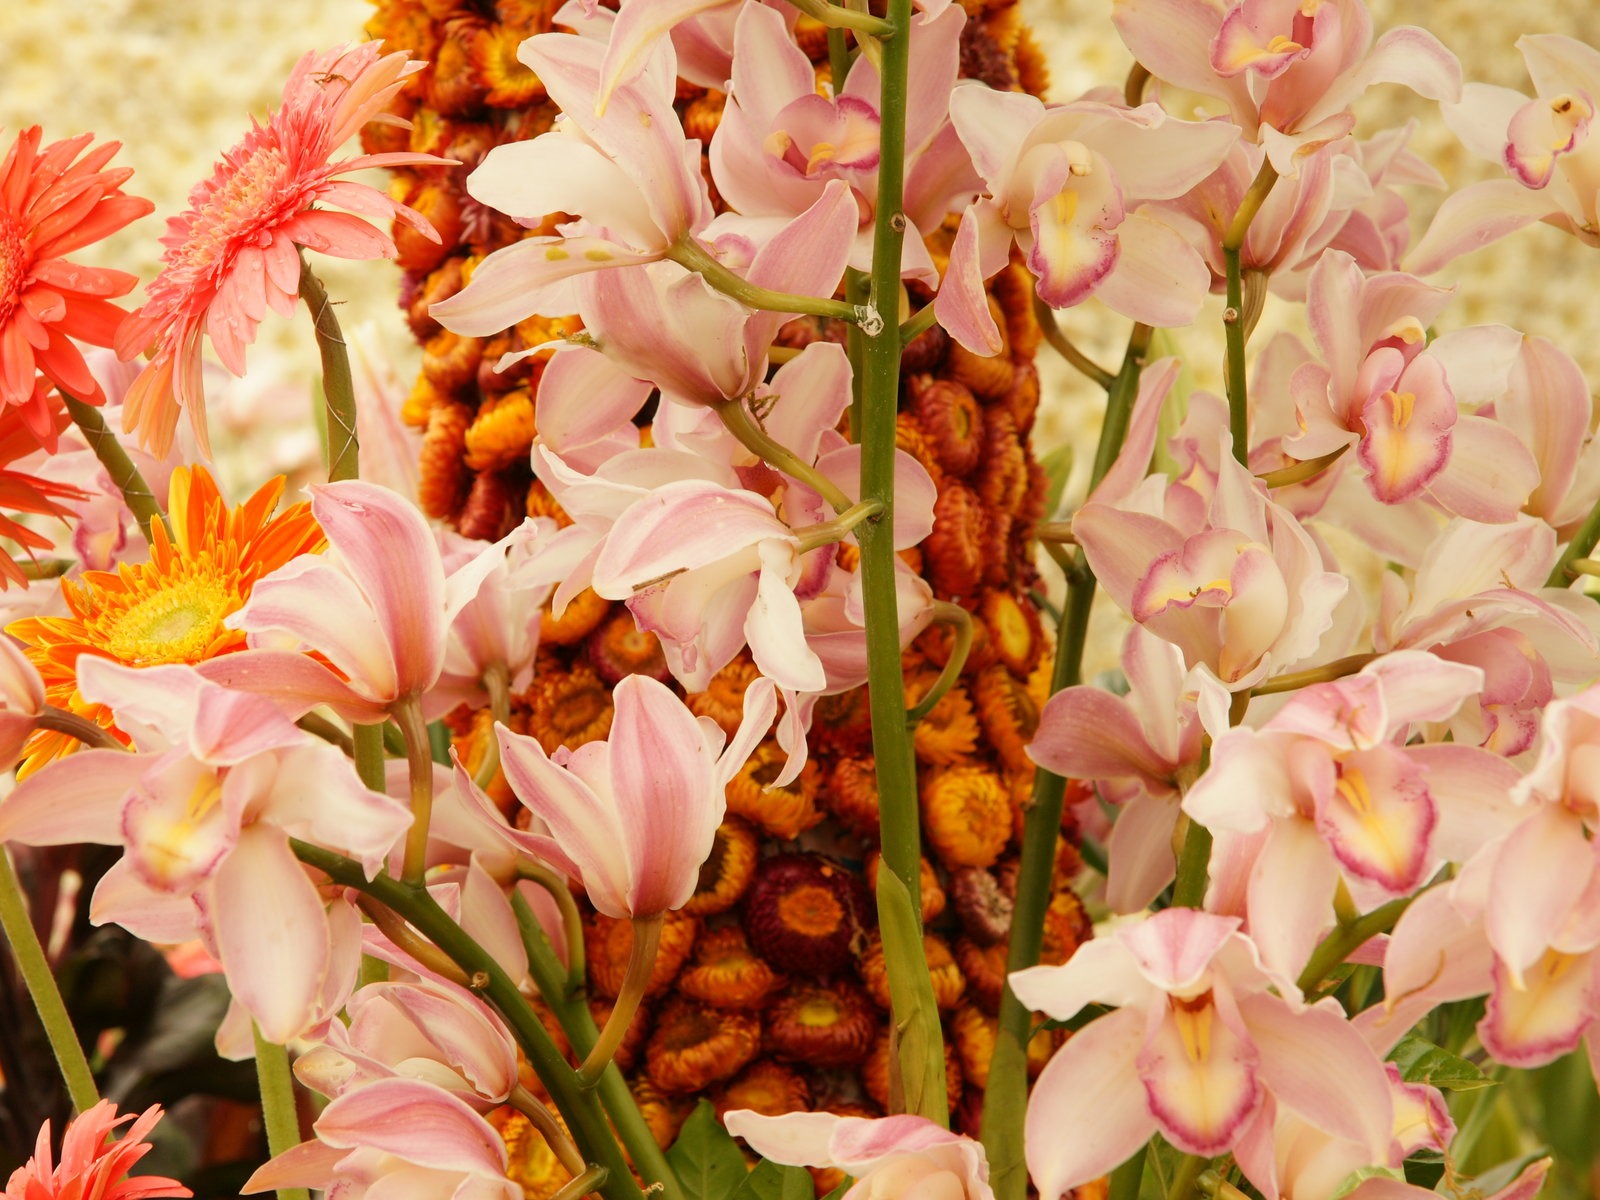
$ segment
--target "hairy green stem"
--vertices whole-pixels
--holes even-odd
[[[322,370],[327,443],[328,479],[332,482],[359,478],[359,450],[353,382],[346,344],[331,299],[302,252],[299,294],[312,314]]]
[[[265,1038],[252,1021],[255,1050],[255,1061],[265,1130],[270,1154],[274,1157],[283,1154],[301,1141],[299,1120],[290,1065],[286,1048]],[[309,1191],[304,1188],[283,1188],[276,1191],[278,1200],[309,1200]]]
[[[413,695],[394,704],[391,711],[405,738],[408,767],[410,802],[413,820],[406,839],[402,876],[403,883],[420,888],[424,879],[433,795],[433,766],[430,739],[419,701]]]
[[[344,856],[292,837],[291,846],[299,860],[324,872],[335,882],[363,892],[398,914],[448,956],[466,974],[470,986],[498,1010],[564,1118],[574,1141],[587,1161],[607,1167],[611,1171],[602,1191],[608,1200],[641,1200],[642,1195],[592,1093],[583,1089],[551,1037],[503,967],[453,920],[424,889],[411,887],[384,874],[368,881],[360,864]]]
[[[580,1084],[586,1088],[594,1088],[621,1044],[643,999],[655,965],[663,924],[663,914],[631,921],[632,937],[629,960],[622,985],[600,1036],[590,1048],[578,1070]]]
[[[685,237],[671,246],[666,257],[699,274],[709,285],[751,308],[770,311],[830,317],[857,324],[882,324],[876,314],[842,301],[779,292],[753,285],[724,265],[692,238]]]
[[[996,1200],[1024,1200],[1028,1183],[1023,1154],[1023,1119],[1027,1095],[1026,1050],[1032,1031],[1032,1016],[1007,985],[1002,993],[996,1043],[984,1100],[981,1136],[990,1163]],[[1036,771],[1030,802],[1026,811],[1007,961],[1007,973],[1036,965],[1042,952],[1044,919],[1050,900],[1066,780],[1042,767]],[[1080,550],[1066,561],[1067,597],[1058,627],[1050,694],[1081,682],[1081,665],[1096,582]],[[1132,330],[1121,368],[1107,396],[1107,406],[1091,474],[1090,492],[1104,479],[1122,446],[1153,329],[1140,323]]]
[[[34,928],[19,880],[7,849],[0,844],[0,925],[11,948],[13,957],[40,1018],[74,1109],[81,1114],[95,1105],[99,1098],[92,1072],[72,1024],[43,947]]]
[[[164,519],[163,509],[122,445],[105,423],[101,410],[63,392],[62,396],[67,412],[86,440],[90,449],[105,469],[138,523],[147,542],[153,542],[152,531],[154,524]]]

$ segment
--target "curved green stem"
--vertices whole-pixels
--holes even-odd
[[[882,510],[881,502],[875,499],[869,499],[850,506],[834,519],[794,529],[797,540],[796,553],[803,554],[823,546],[838,543],[865,524],[878,516]]]
[[[93,1075],[30,917],[22,889],[7,849],[0,844],[0,925],[11,948],[14,959],[40,1018],[74,1109],[80,1114],[95,1106],[99,1098]]]
[[[519,877],[534,883],[551,896],[560,911],[567,952],[567,992],[574,995],[583,988],[586,975],[585,952],[582,917],[575,900],[564,879],[548,866],[528,860],[520,860],[517,865]]]
[[[480,789],[487,789],[497,774],[500,764],[499,738],[493,731],[493,724],[509,725],[511,713],[510,675],[506,664],[497,662],[490,665],[483,674],[483,683],[489,698],[489,706],[492,722],[482,760],[473,775],[473,781]]]
[[[830,317],[866,327],[875,325],[881,328],[883,322],[874,309],[864,309],[841,301],[779,292],[753,285],[718,261],[714,256],[691,238],[685,237],[670,247],[666,257],[701,276],[711,286],[751,308],[770,311]]]
[[[270,1154],[275,1157],[284,1153],[301,1141],[300,1128],[292,1075],[286,1048],[264,1038],[257,1026],[252,1022],[256,1068],[261,1100],[263,1119]],[[283,1188],[276,1191],[278,1200],[309,1200],[309,1191],[304,1188]]]
[[[1600,500],[1584,520],[1552,569],[1545,582],[1546,587],[1567,587],[1571,584],[1574,565],[1579,559],[1587,559],[1600,539]]]
[[[1294,462],[1276,470],[1260,474],[1256,477],[1269,489],[1289,486],[1315,478],[1341,458],[1350,447],[1348,443],[1331,452],[1311,459]]]
[[[930,713],[958,679],[969,655],[974,637],[974,625],[971,615],[963,606],[948,601],[936,600],[933,605],[933,621],[951,625],[954,630],[954,640],[946,663],[933,685],[919,703],[907,711],[906,720],[908,728],[913,728]]]
[[[433,796],[433,766],[430,739],[419,701],[413,695],[394,704],[391,711],[405,738],[408,767],[410,799],[413,822],[407,834],[401,880],[412,887],[420,887],[424,878]]]
[[[1242,465],[1248,462],[1249,444],[1245,346],[1249,331],[1245,314],[1240,255],[1250,225],[1279,176],[1269,160],[1264,160],[1260,170],[1245,194],[1222,240],[1226,272],[1226,310],[1224,316],[1226,347],[1226,385],[1234,456]]]
[[[1178,861],[1172,899],[1173,906],[1198,908],[1202,905],[1208,879],[1208,866],[1213,837],[1210,831],[1198,822],[1184,816],[1187,827]]]
[[[938,320],[933,303],[929,303],[900,325],[900,337],[902,345],[906,345],[936,324]]]
[[[321,361],[325,407],[328,471],[329,482],[358,478],[359,474],[359,450],[353,382],[346,344],[328,293],[306,260],[302,250],[299,292],[313,316],[316,340]]]
[[[1567,565],[1567,572],[1574,575],[1600,576],[1600,560],[1586,557],[1572,559]]]
[[[1026,1049],[1032,1030],[1031,1015],[1007,985],[1002,993],[997,1036],[984,1100],[981,1136],[992,1170],[996,1200],[1024,1200],[1028,1182],[1023,1153],[1023,1118],[1027,1096]],[[1036,965],[1043,948],[1043,926],[1050,899],[1066,779],[1040,767],[1035,775],[1031,800],[1026,811],[1007,962],[1007,973]],[[1081,682],[1081,665],[1096,582],[1080,550],[1066,561],[1067,596],[1057,631],[1057,646],[1050,687],[1051,694]],[[1121,368],[1108,394],[1106,412],[1091,472],[1090,492],[1107,474],[1125,437],[1153,329],[1140,323],[1132,330]]]
[[[1380,656],[1373,652],[1364,652],[1337,659],[1323,665],[1297,672],[1287,673],[1270,679],[1250,690],[1250,695],[1268,695],[1297,690],[1304,687],[1345,677],[1358,672]]]
[[[498,1010],[561,1113],[574,1140],[587,1161],[607,1167],[610,1173],[601,1190],[608,1200],[642,1200],[642,1195],[592,1093],[583,1089],[552,1038],[503,967],[453,920],[424,889],[411,887],[384,874],[368,881],[359,862],[296,838],[290,838],[291,849],[301,861],[326,873],[334,882],[369,895],[400,916],[448,956],[466,974],[470,986]],[[640,1162],[641,1171],[649,1176],[650,1165]],[[666,1200],[680,1200],[669,1192]]]
[[[1115,382],[1116,376],[1092,360],[1072,342],[1061,328],[1053,310],[1035,293],[1032,300],[1036,320],[1045,341],[1068,363],[1101,387],[1109,391]]]
[[[711,406],[727,430],[744,446],[774,468],[811,487],[838,512],[842,513],[851,507],[852,501],[840,488],[792,451],[771,437],[742,401],[732,400]]]
[[[1172,1181],[1167,1193],[1167,1200],[1187,1200],[1197,1189],[1197,1184],[1202,1172],[1209,1166],[1209,1160],[1192,1154],[1186,1154],[1174,1172]]]
[[[842,92],[852,65],[852,61],[843,30],[836,27],[830,27],[827,32],[827,37],[832,90],[835,97]]]
[[[550,1200],[577,1200],[597,1190],[605,1183],[609,1173],[606,1167],[596,1165],[592,1165],[585,1168],[552,1196]]]
[[[525,1116],[545,1141],[561,1164],[575,1179],[584,1173],[586,1166],[581,1154],[548,1106],[518,1083],[508,1097],[508,1103]]]
[[[122,445],[105,423],[101,410],[63,392],[62,396],[67,412],[86,440],[90,449],[105,469],[141,528],[147,542],[152,542],[152,525],[164,519],[163,511],[148,485]]]
[[[628,965],[615,1003],[603,1029],[578,1069],[579,1081],[584,1088],[595,1088],[601,1075],[612,1061],[628,1030],[644,996],[654,968],[662,932],[663,915],[632,920],[632,940]]]
[[[95,722],[70,711],[46,704],[35,720],[37,727],[67,735],[90,747],[102,749],[129,750],[129,748]]]
[[[471,980],[451,959],[425,938],[418,934],[396,913],[372,897],[362,894],[356,904],[392,944],[431,971],[464,987],[471,987]]]
[[[824,0],[790,0],[794,7],[831,29],[849,30],[865,35],[883,38],[893,34],[895,27],[889,22],[866,13],[862,13],[839,7]]]
[[[305,731],[335,746],[348,756],[354,756],[354,739],[331,721],[313,711],[296,720],[296,725]]]
[[[1397,898],[1352,921],[1340,923],[1313,951],[1297,981],[1302,992],[1308,995],[1320,986],[1327,976],[1347,959],[1349,955],[1374,936],[1391,931],[1413,900],[1422,892],[1412,896]]]

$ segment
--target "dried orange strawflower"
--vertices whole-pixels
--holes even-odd
[[[759,842],[753,829],[739,817],[730,815],[725,818],[716,832],[711,853],[701,868],[695,891],[681,911],[695,916],[708,916],[730,910],[741,899],[754,877],[759,857]]]
[[[782,787],[771,785],[787,764],[788,756],[773,740],[759,745],[726,787],[728,810],[757,824],[771,836],[783,840],[791,840],[820,823],[825,815],[816,803],[821,773],[814,760],[808,760],[797,778]]]
[[[760,1017],[735,1010],[721,1010],[681,996],[671,999],[658,1014],[656,1024],[646,1048],[646,1071],[650,1080],[665,1093],[698,1092],[723,1079],[731,1078],[756,1057],[760,1047]]]
[[[931,847],[945,866],[990,866],[1000,857],[1011,835],[1012,809],[1008,787],[999,775],[985,766],[970,765],[944,768],[926,773],[919,790],[924,827]]]
[[[862,1063],[877,1033],[881,1017],[859,986],[841,978],[828,982],[799,982],[783,990],[765,1013],[765,1045],[780,1058],[822,1067],[851,1067]]]
[[[786,980],[752,951],[742,930],[737,926],[724,926],[704,933],[698,940],[692,960],[678,976],[676,987],[678,993],[706,1003],[736,1009],[759,1008]]]

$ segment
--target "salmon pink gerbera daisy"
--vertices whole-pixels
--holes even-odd
[[[285,85],[282,106],[223,156],[210,177],[191,190],[189,210],[169,220],[163,271],[148,287],[146,303],[125,322],[116,338],[117,353],[126,361],[153,345],[153,357],[128,391],[124,402],[124,430],[137,430],[141,444],[160,457],[170,446],[180,406],[186,408],[203,454],[209,456],[201,372],[201,335],[207,335],[223,364],[237,376],[245,373],[245,352],[268,308],[288,317],[296,304],[302,268],[297,246],[352,260],[394,256],[397,250],[389,233],[364,219],[401,220],[434,241],[439,237],[425,217],[367,185],[336,178],[362,168],[449,163],[433,155],[402,151],[329,161],[338,148],[373,119],[404,124],[383,111],[408,77],[425,66],[402,52],[383,55],[374,41],[303,56]]]
[[[115,232],[154,209],[150,201],[122,193],[121,186],[133,173],[129,168],[104,169],[121,144],[108,141],[78,157],[94,141],[91,133],[55,142],[41,149],[42,131],[36,126],[23,130],[0,163],[0,406],[18,409],[38,440],[52,449],[58,428],[47,401],[53,385],[86,402],[101,405],[105,398],[72,338],[109,348],[126,313],[109,300],[131,292],[138,278],[124,271],[83,266],[64,256]]]
[[[48,702],[86,717],[119,736],[113,712],[87,700],[77,691],[78,656],[92,653],[134,667],[176,663],[196,663],[244,648],[248,635],[225,625],[225,619],[242,608],[259,578],[303,554],[320,553],[327,541],[304,501],[273,515],[286,483],[281,475],[268,482],[244,503],[230,508],[204,467],[177,467],[169,485],[168,525],[154,522],[148,562],[121,565],[116,572],[85,571],[79,580],[63,579],[60,586],[70,615],[31,617],[12,622],[5,630],[17,639],[43,679]],[[20,775],[24,776],[79,746],[69,735],[40,729],[28,740]]]
[[[30,513],[67,520],[74,514],[65,504],[86,497],[79,488],[63,482],[45,479],[14,468],[11,464],[41,448],[54,445],[57,434],[69,423],[59,396],[46,387],[37,399],[37,408],[0,405],[0,536],[18,543],[30,555],[53,547],[52,539],[17,520],[12,513]],[[6,590],[12,581],[27,586],[27,575],[10,554],[0,553],[0,591]],[[38,433],[34,424],[42,417],[46,434]]]
[[[152,1147],[144,1140],[162,1116],[161,1106],[152,1106],[135,1120],[132,1113],[117,1117],[114,1103],[102,1100],[70,1123],[64,1135],[59,1166],[53,1162],[49,1121],[45,1122],[39,1133],[34,1157],[11,1174],[4,1193],[6,1200],[150,1200],[155,1197],[189,1197],[193,1193],[174,1179],[157,1176],[123,1177]],[[121,1139],[109,1141],[109,1134],[129,1120],[134,1122]]]

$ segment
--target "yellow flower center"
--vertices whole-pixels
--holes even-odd
[[[221,621],[238,602],[237,592],[209,573],[162,581],[157,589],[132,603],[109,620],[104,645],[117,660],[134,665],[193,662],[204,658],[206,649],[222,630]]]

